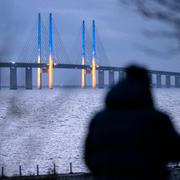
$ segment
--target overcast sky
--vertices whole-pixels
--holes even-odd
[[[37,21],[37,16],[38,12],[41,12],[42,18],[48,21],[48,13],[52,12],[56,24],[64,43],[66,50],[70,54],[72,45],[80,45],[81,42],[75,42],[77,36],[80,31],[82,18],[86,20],[87,27],[90,32],[91,23],[92,18],[96,20],[97,29],[109,60],[111,66],[123,66],[131,62],[138,62],[147,66],[152,69],[159,69],[164,70],[179,71],[180,67],[180,63],[179,56],[173,56],[161,58],[158,56],[151,56],[143,51],[143,47],[152,47],[161,51],[165,50],[176,45],[175,41],[171,40],[152,38],[148,38],[143,35],[142,31],[146,29],[159,29],[168,28],[164,25],[160,25],[157,23],[150,22],[140,17],[136,12],[129,8],[122,6],[118,0],[30,0],[0,0],[1,3],[0,8],[0,49],[1,57],[5,57],[5,59],[15,58],[19,55],[22,48],[31,36],[33,27]]]

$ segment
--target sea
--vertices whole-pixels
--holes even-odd
[[[73,172],[88,172],[83,159],[84,145],[84,141],[86,137],[90,120],[96,113],[104,108],[104,100],[109,89],[98,89],[62,88],[56,88],[52,90],[47,89],[37,90],[22,90],[24,89],[15,90],[1,89],[0,94],[0,168],[3,167],[5,176],[19,175],[19,166],[21,166],[21,173],[24,175],[35,175],[37,166],[38,165],[40,174],[52,173],[55,164],[56,172],[59,173],[70,173],[70,164],[71,162]],[[180,89],[172,88],[163,88],[159,89],[155,88],[152,91],[156,107],[162,111],[168,113],[177,131],[180,133]]]

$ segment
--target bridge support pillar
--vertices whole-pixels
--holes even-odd
[[[119,71],[119,81],[124,80],[126,75],[127,74],[123,71]]]
[[[109,73],[109,87],[112,87],[114,84],[114,71],[110,70]]]
[[[98,73],[98,87],[102,89],[103,87],[104,89],[104,70],[99,70]]]
[[[176,89],[178,87],[180,87],[180,77],[176,75],[175,78],[175,85]]]
[[[149,73],[149,79],[150,87],[153,87],[153,74],[151,73]]]
[[[170,88],[171,84],[170,77],[170,75],[166,75],[166,88]]]
[[[157,88],[161,88],[161,74],[157,74],[157,80],[156,84],[157,82],[156,86]]]
[[[26,80],[25,85],[26,89],[32,89],[32,68],[30,67],[26,67],[25,71],[26,73]]]
[[[10,67],[10,89],[17,89],[17,68],[15,66],[11,66],[13,67]]]

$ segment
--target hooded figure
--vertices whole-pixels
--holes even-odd
[[[106,105],[105,109],[95,115],[90,124],[88,133],[85,144],[85,151],[84,156],[86,164],[96,178],[105,179],[140,180],[163,180],[168,178],[166,166],[169,161],[176,161],[180,159],[180,137],[176,132],[168,116],[165,114],[155,109],[153,103],[148,75],[147,71],[143,68],[135,66],[131,66],[126,69],[126,79],[120,82],[110,90],[105,101]]]

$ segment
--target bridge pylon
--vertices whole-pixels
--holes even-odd
[[[38,56],[37,63],[40,64],[41,62],[41,16],[39,12],[38,17]],[[41,89],[42,85],[41,86],[42,80],[42,72],[41,68],[37,68],[37,88],[40,89]]]
[[[85,65],[85,22],[83,19],[82,26],[82,65]],[[84,89],[86,86],[86,70],[84,69],[82,69],[81,85],[81,87]]]
[[[53,87],[53,59],[52,55],[53,49],[53,42],[52,33],[53,29],[52,24],[52,15],[50,12],[49,19],[49,57],[48,72],[48,85],[49,89],[52,89]]]
[[[92,87],[93,89],[96,88],[96,66],[97,68],[96,61],[96,33],[95,20],[93,20],[92,23],[92,67],[91,71],[92,79]]]

